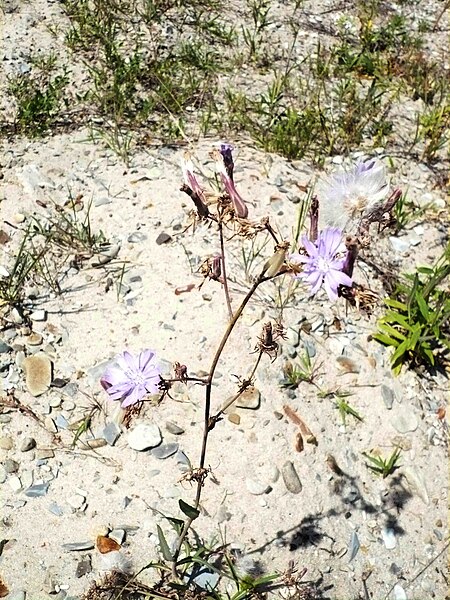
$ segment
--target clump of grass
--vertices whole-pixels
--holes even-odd
[[[450,300],[448,287],[450,271],[450,244],[448,244],[444,252],[432,267],[419,267],[415,273],[405,275],[391,296],[384,300],[388,311],[377,321],[378,332],[373,335],[374,339],[394,349],[390,359],[392,368],[395,374],[399,374],[404,364],[410,364],[414,369],[422,366],[433,367],[436,363],[447,360],[450,347]]]
[[[281,383],[282,388],[295,389],[303,382],[312,383],[317,375],[318,367],[311,358],[308,351],[305,349],[303,353],[297,358],[297,363],[293,363],[289,361],[286,361],[283,366],[283,379]]]
[[[384,478],[388,477],[391,474],[398,468],[397,464],[401,454],[401,451],[397,446],[388,458],[384,458],[372,452],[371,454],[364,452],[363,451],[363,455],[370,461],[367,466],[374,474],[382,476]]]

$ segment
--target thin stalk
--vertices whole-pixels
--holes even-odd
[[[233,317],[233,313],[231,304],[231,300],[228,286],[228,282],[226,270],[226,263],[223,232],[222,222],[219,219],[218,226],[219,233],[221,252],[221,261],[223,280],[224,289],[229,318],[231,322]]]

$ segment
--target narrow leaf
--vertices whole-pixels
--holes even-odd
[[[193,520],[195,520],[200,515],[199,510],[193,507],[185,502],[181,499],[179,499],[179,506],[182,512],[189,518]]]
[[[157,524],[157,529],[160,547],[164,559],[168,561],[172,561],[173,559],[167,542],[163,532],[160,526],[158,525]]]

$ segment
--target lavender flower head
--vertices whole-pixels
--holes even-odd
[[[230,144],[225,142],[221,142],[218,146],[219,147],[219,151],[222,156],[225,167],[229,176],[231,180],[233,180],[234,162],[232,154],[234,147]]]
[[[125,350],[115,358],[115,366],[108,367],[100,381],[102,386],[108,394],[111,400],[120,400],[122,409],[140,402],[147,394],[156,394],[159,390],[159,383],[161,370],[157,363],[154,351],[147,349],[141,352],[136,356]]]
[[[330,301],[335,301],[338,297],[338,291],[339,285],[352,286],[352,280],[349,276],[342,272],[345,262],[345,248],[342,242],[342,231],[337,228],[327,228],[320,232],[317,241],[313,244],[305,235],[301,240],[309,256],[298,254],[291,254],[289,258],[293,263],[297,262],[304,263],[303,271],[295,277],[305,280],[310,286],[310,295],[316,294],[323,285]]]
[[[248,214],[248,207],[236,188],[232,177],[227,167],[226,156],[228,152],[231,156],[231,148],[225,148],[224,152],[215,150],[214,155],[216,159],[216,169],[220,176],[222,184],[232,203],[236,216],[240,218],[247,218]]]
[[[323,181],[319,191],[320,207],[320,223],[330,226],[340,227],[348,232],[356,229],[362,219],[380,206],[388,193],[389,188],[383,164],[375,159],[371,161],[359,161],[349,170],[343,170],[334,174]]]
[[[204,191],[199,182],[194,172],[194,168],[192,160],[190,156],[189,152],[185,152],[181,161],[181,166],[185,185],[201,199],[203,199]]]

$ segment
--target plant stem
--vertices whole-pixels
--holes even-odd
[[[226,270],[226,264],[224,242],[222,222],[219,219],[218,226],[219,233],[221,252],[221,257],[223,281],[224,289],[228,311],[230,322],[233,317],[233,313],[231,304],[231,300],[229,292],[227,275]]]
[[[211,402],[212,383],[215,371],[225,346],[240,316],[256,290],[260,284],[270,278],[264,277],[264,270],[254,282],[247,294],[229,322],[212,362],[207,379],[205,398],[204,421],[201,452],[200,457],[199,469],[203,469],[205,464],[208,438],[209,434],[215,422],[210,416]],[[180,534],[172,561],[172,574],[175,581],[178,578],[177,573],[177,561],[185,538],[194,520],[192,517],[188,517],[184,522],[183,528]],[[203,485],[203,480],[199,479],[197,483],[196,495],[194,504],[194,508],[198,511]]]

